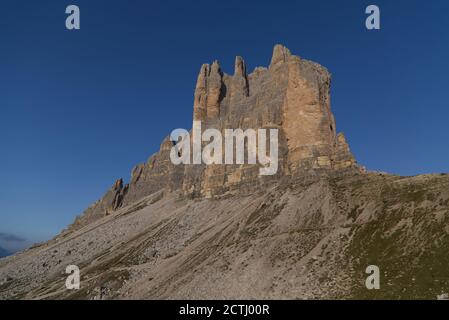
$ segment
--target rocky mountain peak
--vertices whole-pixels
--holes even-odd
[[[330,104],[330,84],[331,76],[327,69],[316,63],[302,59],[294,55],[283,45],[274,45],[270,68],[259,67],[249,74],[244,60],[239,55],[235,59],[234,75],[229,75],[223,72],[218,61],[201,66],[198,76],[193,98],[193,120],[201,121],[203,130],[207,128],[214,128],[223,132],[226,129],[245,129],[275,128],[279,130],[279,168],[275,175],[262,177],[258,175],[260,164],[220,165],[173,165],[170,160],[171,141],[167,138],[162,143],[159,152],[150,157],[147,163],[137,165],[132,171],[130,183],[125,185],[120,178],[101,200],[87,210],[84,216],[99,217],[160,190],[171,192],[178,190],[188,197],[219,197],[223,195],[253,191],[282,177],[287,177],[339,170],[360,170],[356,163],[343,134],[337,134],[335,121]]]
[[[290,50],[284,46],[280,44],[276,44],[273,49],[273,53],[270,65],[270,67],[274,66],[280,63],[284,63],[287,62],[291,55]]]

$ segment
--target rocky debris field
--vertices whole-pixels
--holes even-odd
[[[449,290],[449,175],[428,175],[413,177],[402,177],[376,173],[348,174],[317,176],[286,180],[265,190],[242,196],[227,196],[211,199],[190,199],[178,193],[156,193],[100,219],[78,230],[62,234],[54,239],[11,257],[0,259],[0,299],[247,299],[328,299],[380,298],[393,299],[435,299]],[[365,268],[372,264],[379,266],[381,274],[381,290],[367,290],[365,286]],[[81,290],[67,290],[65,268],[73,263],[81,269]]]

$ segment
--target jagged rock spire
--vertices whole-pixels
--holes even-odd
[[[214,61],[212,65],[207,64],[203,64],[198,75],[194,98],[194,120],[199,120],[203,121],[206,119],[213,119],[218,118],[219,114],[221,93],[223,85],[222,79],[223,75],[218,61]]]
[[[248,79],[246,71],[246,65],[242,57],[238,56],[237,56],[235,60],[235,64],[234,73],[232,84],[232,92],[233,96],[248,96],[249,94],[249,88]]]
[[[244,61],[242,57],[238,56],[236,56],[235,63],[235,67],[234,76],[242,76],[246,77],[246,66]]]
[[[209,74],[210,66],[209,64],[203,64],[198,75],[194,96],[194,120],[204,120],[206,113],[206,105],[207,83],[207,78]]]
[[[277,64],[287,62],[291,54],[289,49],[280,44],[276,44],[274,47],[270,67],[277,65]]]
[[[222,80],[223,74],[220,68],[219,61],[214,61],[211,67],[207,85],[208,87],[206,106],[206,115],[208,119],[215,119],[219,117],[220,107],[220,103],[221,95],[223,84]]]

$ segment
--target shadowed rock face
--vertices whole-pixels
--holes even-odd
[[[169,191],[181,190],[184,195],[191,197],[214,197],[245,192],[251,192],[276,181],[282,177],[304,175],[313,172],[343,170],[359,170],[342,133],[337,135],[335,120],[330,108],[330,89],[331,77],[326,68],[291,54],[289,50],[281,45],[275,45],[269,68],[258,67],[248,75],[245,62],[242,57],[236,56],[234,74],[230,75],[222,72],[218,61],[201,66],[194,94],[193,111],[193,120],[201,121],[203,130],[210,128],[218,129],[223,133],[224,129],[279,129],[279,165],[277,174],[270,176],[259,176],[259,165],[173,165],[170,160],[170,151],[172,144],[167,137],[161,145],[159,152],[150,157],[147,163],[137,165],[132,171],[131,179],[128,185],[113,186],[100,201],[93,205],[75,223],[73,227],[82,225],[162,189]]]

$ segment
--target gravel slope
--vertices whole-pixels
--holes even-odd
[[[62,234],[50,241],[0,261],[0,299],[243,299],[247,298],[266,299],[382,298],[393,299],[435,299],[437,295],[449,290],[449,175],[428,175],[413,177],[403,177],[374,173],[316,177],[291,181],[284,181],[270,189],[243,196],[231,196],[218,199],[187,199],[175,193],[168,194],[156,193],[76,231]],[[65,267],[71,263],[81,268],[81,289],[76,291],[65,290]],[[381,290],[367,290],[365,286],[365,268],[371,264],[379,265],[381,272]]]

